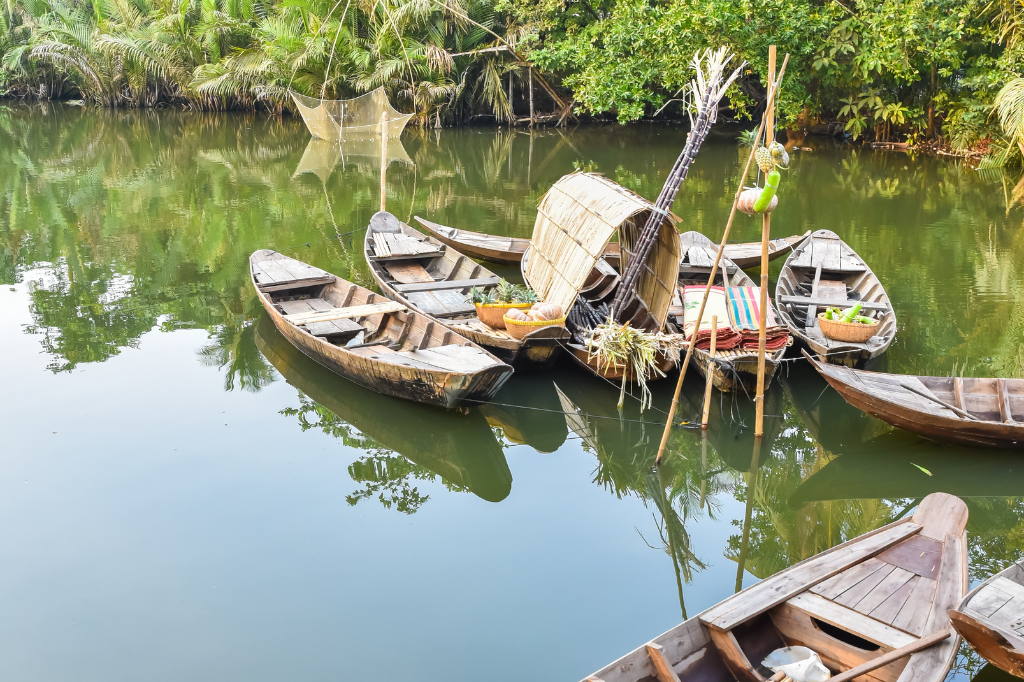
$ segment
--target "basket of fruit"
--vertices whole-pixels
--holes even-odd
[[[471,288],[467,298],[475,306],[478,319],[486,325],[495,329],[505,329],[504,315],[512,309],[528,310],[538,299],[535,293],[527,287],[510,283],[501,278],[498,284],[487,292],[475,287]]]
[[[517,309],[509,310],[504,317],[504,321],[507,332],[515,339],[520,340],[530,333],[542,328],[552,326],[565,327],[565,318],[560,305],[553,303],[537,303],[527,312]]]
[[[881,321],[859,315],[862,305],[861,303],[855,303],[852,307],[845,310],[841,310],[837,308],[828,308],[825,312],[818,314],[819,327],[823,335],[827,338],[838,341],[861,343],[866,341],[876,334]]]

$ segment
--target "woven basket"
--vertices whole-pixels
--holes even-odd
[[[513,320],[506,317],[503,318],[507,332],[514,338],[521,341],[526,335],[543,327],[554,326],[565,327],[565,316],[553,320],[531,321],[523,321]]]
[[[529,309],[533,303],[490,303],[488,304],[474,304],[476,309],[477,315],[481,322],[490,327],[496,329],[505,329],[506,326],[503,318],[507,311],[514,308],[521,309]]]
[[[866,341],[876,334],[880,325],[880,321],[875,320],[873,324],[867,324],[824,319],[825,313],[818,313],[819,326],[823,335],[830,339],[839,341],[861,343]]]

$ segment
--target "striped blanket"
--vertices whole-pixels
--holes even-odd
[[[760,289],[756,286],[730,287],[727,294],[728,302],[728,310],[732,327],[741,337],[740,348],[756,350],[758,346],[760,311]],[[779,325],[770,306],[766,315],[766,350],[776,350],[786,345],[789,335],[786,329]]]
[[[698,329],[697,317],[706,287],[698,285],[683,287],[684,336],[689,341],[693,335],[696,328],[695,344],[698,349],[706,350],[710,348],[712,318],[717,316],[716,349],[724,350],[738,347],[742,340],[741,335],[731,326],[725,290],[723,287],[711,287],[709,297]]]

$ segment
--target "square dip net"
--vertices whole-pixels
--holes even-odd
[[[290,91],[291,96],[303,119],[313,137],[325,140],[336,141],[345,138],[350,139],[362,136],[379,136],[381,132],[381,121],[383,113],[387,112],[387,131],[389,137],[399,137],[412,114],[403,114],[392,107],[382,86],[369,93],[352,99],[342,100],[323,100],[309,97]]]

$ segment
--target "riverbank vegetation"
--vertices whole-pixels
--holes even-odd
[[[800,0],[685,2],[678,0],[206,0],[7,0],[0,11],[0,95],[33,99],[79,99],[105,106],[145,107],[166,104],[202,109],[265,109],[279,114],[289,108],[288,88],[314,97],[346,98],[383,86],[400,109],[416,111],[416,125],[457,125],[477,119],[505,122],[526,116],[531,88],[538,112],[556,120],[591,116],[626,121],[684,116],[678,94],[689,77],[689,58],[699,49],[727,43],[751,66],[731,91],[725,117],[749,119],[763,103],[768,45],[791,55],[780,111],[781,124],[795,131],[824,133],[882,142],[942,139],[957,149],[991,150],[1002,160],[1024,151],[1024,48],[1024,6],[1012,0],[833,0],[823,3]]]

